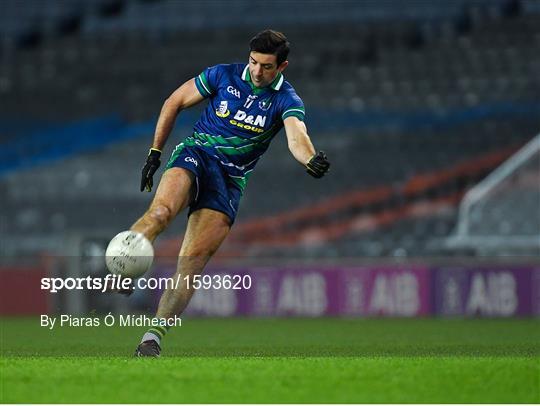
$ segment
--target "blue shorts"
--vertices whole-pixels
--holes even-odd
[[[240,189],[235,183],[231,181],[228,175],[223,168],[217,157],[212,156],[208,154],[202,149],[195,146],[185,146],[179,145],[173,152],[167,164],[166,169],[177,167],[186,169],[192,172],[195,176],[195,195],[189,207],[188,217],[195,211],[203,208],[207,208],[219,211],[227,215],[230,219],[232,225],[237,214],[242,193]]]

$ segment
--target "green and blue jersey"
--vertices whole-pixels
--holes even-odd
[[[229,177],[243,190],[250,174],[259,159],[266,150],[274,136],[282,129],[284,119],[293,116],[304,121],[305,113],[303,102],[297,95],[293,87],[286,80],[280,72],[272,83],[264,88],[257,88],[252,82],[247,64],[228,64],[209,67],[195,78],[197,88],[203,97],[208,98],[208,105],[194,126],[194,133],[183,141],[177,148],[179,153],[183,147],[197,146],[218,159]]]

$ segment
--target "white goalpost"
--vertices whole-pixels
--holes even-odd
[[[487,253],[498,253],[503,255],[522,254],[540,254],[540,133],[479,183],[467,192],[460,205],[456,229],[454,234],[445,241],[446,248],[455,249],[465,248]]]

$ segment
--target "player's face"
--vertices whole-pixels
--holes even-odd
[[[260,88],[267,86],[274,80],[278,73],[283,71],[288,64],[288,60],[277,66],[277,57],[273,54],[265,54],[254,51],[250,53],[249,60],[249,71],[254,85]]]

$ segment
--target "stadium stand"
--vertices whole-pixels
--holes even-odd
[[[161,103],[178,84],[214,63],[245,60],[247,39],[261,27],[272,26],[284,31],[292,42],[291,65],[285,73],[306,103],[309,129],[317,145],[332,157],[332,173],[324,185],[308,178],[287,152],[283,134],[279,134],[250,181],[226,254],[309,256],[397,256],[434,254],[433,241],[450,236],[456,222],[458,204],[463,194],[540,131],[540,8],[537,1],[460,1],[444,2],[408,1],[405,9],[396,6],[397,1],[327,2],[294,3],[207,2],[204,7],[194,1],[80,1],[51,3],[56,7],[46,7],[39,1],[24,4],[8,0],[1,21],[0,94],[3,100],[0,133],[3,163],[0,169],[2,253],[4,257],[61,249],[66,238],[76,234],[109,235],[127,227],[146,208],[150,196],[138,192],[138,174]],[[181,218],[164,236],[164,252],[177,245],[184,226]],[[182,117],[168,147],[188,133],[197,111]],[[389,194],[372,203],[350,197],[385,189]],[[281,247],[267,240],[277,232],[285,232],[294,243]],[[302,221],[286,221],[278,228],[276,219],[294,216],[297,210],[307,213]],[[514,197],[511,201],[536,216],[534,204]],[[335,211],[333,199],[353,200]],[[250,226],[269,223],[268,227],[250,235]],[[327,203],[331,209],[316,210]],[[301,183],[303,193],[295,193]]]

